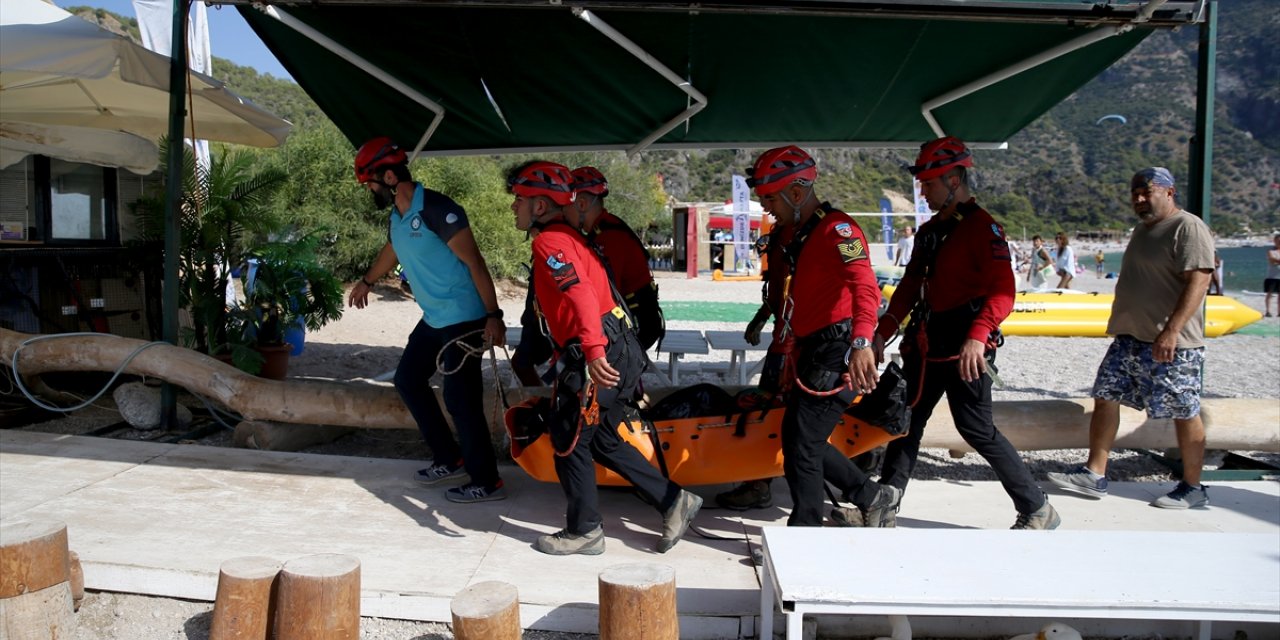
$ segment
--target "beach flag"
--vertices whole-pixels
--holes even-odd
[[[143,47],[167,57],[171,55],[172,40],[173,0],[132,0]],[[211,47],[207,16],[207,8],[203,0],[193,0],[187,22],[187,47],[189,68],[209,76],[213,76]],[[188,139],[184,141],[193,148],[197,162],[207,170],[210,162],[208,141]],[[196,136],[200,133],[197,127]]]
[[[921,183],[917,180],[913,178],[913,186],[915,210],[915,227],[917,231],[933,214],[928,205],[922,193]]]
[[[749,195],[750,191],[744,176],[734,174],[732,178],[733,212],[734,269],[740,271],[749,269],[750,263],[750,249],[752,242],[750,236],[750,204]]]
[[[882,213],[882,241],[886,246],[887,259],[892,264],[894,257],[894,233],[892,219],[891,215],[892,211],[892,206],[890,202],[887,198],[880,199],[880,210]]]

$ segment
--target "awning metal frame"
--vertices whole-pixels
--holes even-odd
[[[1165,4],[1169,0],[1152,0],[1147,3],[1133,20],[1127,24],[1119,25],[1103,25],[1095,27],[1092,31],[1024,60],[965,84],[923,103],[921,107],[921,114],[937,136],[941,137],[947,135],[932,112],[942,106],[1076,50],[1082,49],[1102,40],[1129,32],[1139,24],[1148,22],[1159,7]]]
[[[416,102],[433,112],[435,116],[409,156],[414,159],[421,152],[444,118],[446,111],[443,106],[427,97],[341,44],[316,30],[278,7],[254,3],[255,8],[322,46]]]
[[[626,152],[628,156],[633,156],[651,145],[664,135],[682,123],[686,123],[696,114],[707,106],[708,100],[705,95],[695,88],[689,80],[682,78],[634,42],[608,24],[588,9],[574,7],[571,11],[576,16],[581,19],[651,68],[686,94],[692,102],[686,110],[676,116],[647,136]]]

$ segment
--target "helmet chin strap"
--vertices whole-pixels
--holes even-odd
[[[792,203],[785,193],[785,189],[778,192],[780,199],[789,206],[793,207],[793,219],[797,224],[801,218],[800,206],[810,199],[814,197],[814,190],[813,185],[809,185],[806,196],[797,203]]]
[[[959,185],[957,182],[957,185],[949,188],[947,197],[939,208],[938,212],[944,211],[951,205],[954,200],[956,191]]]

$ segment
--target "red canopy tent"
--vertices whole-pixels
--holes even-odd
[[[732,216],[709,216],[708,229],[717,229],[732,230],[733,226],[733,220]],[[750,219],[750,228],[753,230],[758,230],[760,226],[760,220],[757,216]]]

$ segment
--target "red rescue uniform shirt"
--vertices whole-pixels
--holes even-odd
[[[606,210],[596,222],[596,230],[593,235],[595,241],[600,247],[607,260],[614,276],[616,285],[620,293],[626,296],[649,286],[654,281],[649,267],[647,254],[639,239],[626,223]]]
[[[810,233],[801,250],[792,279],[791,296],[794,305],[790,324],[795,337],[803,338],[832,324],[852,317],[852,336],[869,338],[876,325],[876,316],[881,298],[875,275],[872,269],[865,237],[859,226],[844,212],[832,209],[824,202],[823,207],[827,212]]]
[[[904,319],[920,297],[923,283],[927,302],[933,312],[944,312],[958,307],[976,298],[986,298],[967,334],[970,339],[985,342],[1012,310],[1016,286],[1010,263],[1008,244],[1003,228],[971,198],[957,207],[957,213],[963,217],[938,250],[931,277],[925,278],[927,251],[922,252],[921,239],[934,232],[943,221],[936,216],[920,227],[916,236],[916,251],[891,299],[888,311],[882,318],[877,332],[887,340],[897,328],[896,319]]]
[[[601,316],[615,307],[604,266],[580,233],[566,223],[552,223],[543,228],[532,242],[534,288],[537,302],[544,315],[552,338],[561,348],[576,338],[580,340],[587,362],[604,357],[607,343],[601,324]]]

